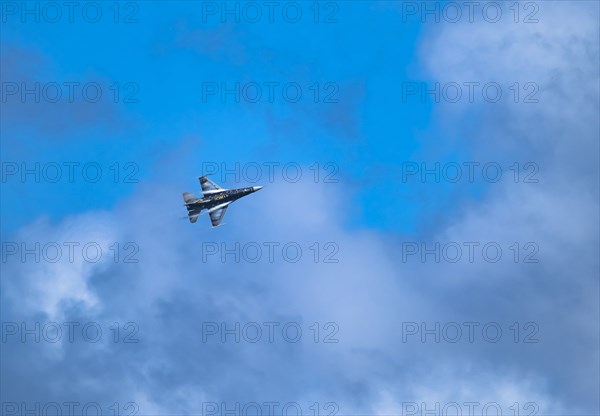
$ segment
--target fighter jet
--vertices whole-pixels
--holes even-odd
[[[203,194],[203,198],[197,198],[193,195],[187,192],[183,192],[183,199],[188,212],[188,218],[191,223],[195,223],[204,209],[210,216],[211,222],[213,227],[217,227],[220,225],[224,215],[229,205],[238,199],[262,189],[262,186],[256,186],[229,190],[222,188],[210,180],[205,176],[201,176],[199,179]]]

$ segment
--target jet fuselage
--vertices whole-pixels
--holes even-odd
[[[191,215],[195,215],[198,214],[205,209],[210,210],[210,209],[223,204],[232,202],[257,191],[261,189],[260,185],[255,187],[250,187],[226,190],[215,193],[206,194],[202,197],[191,201],[186,204]]]

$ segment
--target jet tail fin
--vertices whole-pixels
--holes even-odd
[[[198,199],[192,194],[184,191],[183,195],[183,199],[186,207],[188,211],[188,218],[191,223],[195,223],[197,220],[201,210],[197,207],[192,204]]]
[[[186,204],[191,202],[192,201],[196,199],[196,197],[190,193],[186,192],[184,192],[183,195],[183,199]]]

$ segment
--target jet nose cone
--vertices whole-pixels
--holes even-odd
[[[252,187],[253,191],[255,192],[263,188],[263,186],[256,186]]]

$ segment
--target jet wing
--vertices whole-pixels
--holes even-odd
[[[218,207],[209,213],[211,221],[213,227],[216,227],[220,225],[223,218],[227,209],[229,204],[225,205],[220,208]]]
[[[218,193],[227,190],[220,187],[220,186],[216,184],[205,176],[200,176],[199,179],[203,194],[205,195]]]

